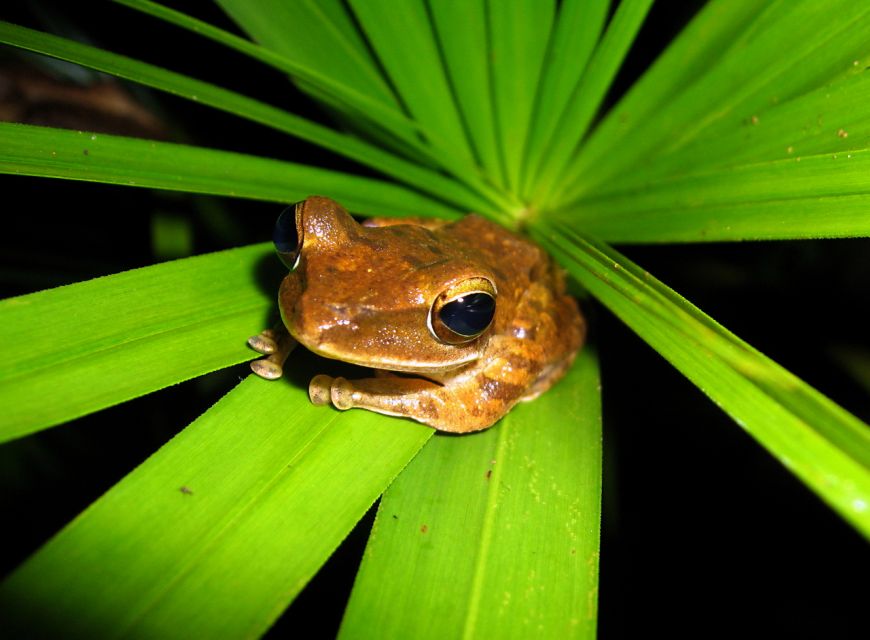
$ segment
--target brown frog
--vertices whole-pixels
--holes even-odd
[[[585,338],[585,323],[574,300],[565,293],[563,273],[540,247],[474,214],[452,223],[422,219],[373,219],[360,226],[339,204],[325,197],[311,197],[284,211],[276,224],[275,243],[280,257],[291,270],[280,285],[279,304],[284,326],[252,337],[248,344],[268,357],[251,363],[255,373],[270,380],[281,376],[283,363],[296,341],[320,355],[376,369],[375,377],[355,380],[318,375],[311,380],[308,393],[315,404],[331,404],[340,409],[358,407],[385,414],[409,417],[443,431],[470,432],[490,427],[518,402],[534,399],[557,381],[568,368]]]

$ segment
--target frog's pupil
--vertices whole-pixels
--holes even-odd
[[[462,336],[476,336],[485,330],[492,321],[495,310],[495,299],[487,293],[477,292],[460,297],[444,305],[439,312],[439,316],[444,325],[454,332]]]
[[[273,233],[273,242],[279,256],[286,266],[292,269],[295,264],[298,251],[299,240],[297,231],[295,206],[289,206],[283,210],[276,222]]]

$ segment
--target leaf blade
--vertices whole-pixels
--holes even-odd
[[[665,51],[629,90],[616,106],[607,113],[600,124],[591,132],[566,175],[566,180],[571,181],[583,174],[609,154],[632,154],[631,145],[624,142],[635,133],[683,87],[692,83],[701,74],[710,68],[753,22],[762,7],[753,0],[711,0],[671,43]]]
[[[444,217],[456,217],[460,211],[412,190],[382,181],[309,166],[241,154],[170,143],[158,142],[0,122],[0,173],[60,178],[220,195],[288,203],[299,201],[312,194],[326,193],[355,212],[371,215],[434,215]]]
[[[489,2],[488,7],[489,41],[494,114],[508,189],[514,192],[519,192],[527,142],[539,80],[556,11],[556,3],[551,0],[523,0],[518,2]]]
[[[683,298],[616,251],[594,240],[582,236],[564,224],[550,225],[539,223],[532,232],[586,288],[694,383],[804,483],[867,538],[870,534],[870,428],[817,391],[735,336]]]
[[[378,111],[385,109],[406,111],[383,76],[346,4],[338,0],[303,0],[289,4],[280,0],[264,0],[256,4],[235,0],[219,0],[218,4],[243,31],[268,50],[313,69],[320,74],[342,82],[352,89],[383,105]],[[350,130],[375,141],[377,145],[434,167],[449,159],[436,157],[419,136],[407,137],[401,133],[398,138],[384,128],[369,122],[366,114],[338,99],[333,93],[323,90],[319,84],[300,79],[295,82],[299,89],[328,106]],[[419,131],[421,123],[415,123],[415,128]]]
[[[644,123],[642,135],[635,136],[623,153],[602,156],[596,161],[574,169],[571,184],[556,200],[562,204],[584,193],[591,193],[639,163],[643,164],[666,152],[673,152],[721,127],[738,125],[772,102],[787,101],[837,79],[850,70],[854,60],[867,52],[866,33],[870,18],[870,10],[865,6],[837,0],[835,6],[803,1],[772,6],[763,27],[746,40],[745,46],[732,48],[704,75],[675,95],[669,103]],[[790,51],[788,56],[780,55],[783,50]]]
[[[341,638],[358,637],[375,628],[385,637],[443,638],[448,637],[570,637],[591,638],[595,636],[597,564],[601,479],[601,440],[597,366],[594,354],[587,348],[564,380],[533,402],[520,405],[491,430],[458,438],[436,437],[391,486],[384,496],[339,634]],[[533,521],[538,535],[529,537],[526,525]]]
[[[560,118],[568,107],[568,103],[583,75],[603,29],[609,7],[609,0],[597,0],[593,2],[582,0],[571,0],[560,5],[549,44],[530,129],[526,155],[522,191],[525,196],[529,195],[535,182],[544,151],[556,132]]]
[[[826,153],[843,155],[867,148],[867,136],[870,131],[870,111],[855,106],[870,103],[870,76],[863,71],[857,59],[849,71],[840,79],[788,101],[771,104],[757,110],[755,116],[738,123],[730,122],[725,126],[707,132],[693,143],[659,157],[652,163],[621,177],[618,185],[608,185],[596,190],[596,195],[627,190],[640,184],[671,177],[682,177],[711,170]]]
[[[280,382],[267,382],[251,376],[87,509],[0,585],[0,614],[5,628],[27,636],[63,632],[70,637],[185,637],[250,636],[262,634],[308,580],[396,474],[431,436],[429,428],[409,423],[397,425],[395,420],[364,411],[345,415],[309,404],[305,390]]]
[[[869,236],[870,232],[870,217],[865,214],[870,197],[870,151],[854,151],[801,157],[720,169],[669,180],[654,180],[612,195],[580,201],[575,206],[553,214],[553,219],[568,220],[610,242],[691,242]]]
[[[358,115],[386,128],[392,133],[406,142],[416,141],[417,125],[411,120],[395,105],[391,105],[345,83],[343,78],[328,75],[309,65],[265,47],[261,46],[178,11],[149,0],[112,0],[115,2],[161,19],[240,52],[263,63],[286,73],[290,76],[329,95],[333,101],[344,106]]]
[[[363,31],[403,102],[415,119],[420,122],[434,147],[452,150],[454,154],[470,164],[474,162],[468,138],[464,130],[457,106],[452,94],[425,5],[419,0],[404,3],[402,11],[394,11],[391,3],[368,0],[364,2],[351,0],[350,5]]]
[[[505,187],[505,180],[496,133],[493,112],[490,72],[488,61],[488,42],[485,0],[477,0],[458,3],[447,0],[430,0],[429,5],[440,48],[443,54],[447,73],[476,156],[489,177],[495,184]]]
[[[278,0],[261,0],[255,4],[241,0],[216,0],[219,6],[256,41],[266,47],[316,70],[325,76],[341,80],[351,87],[391,107],[399,108],[399,104],[393,92],[380,73],[359,32],[354,25],[343,4],[334,0],[303,0],[292,5]]]
[[[212,371],[253,358],[243,341],[260,330],[273,304],[253,280],[258,266],[272,251],[265,245],[256,245],[152,266],[6,300],[0,302],[0,381],[0,400],[4,407],[0,428],[0,440],[6,441]],[[69,318],[74,308],[74,323]]]
[[[145,63],[62,38],[0,21],[0,41],[32,51],[83,65],[203,104],[258,123],[318,145],[439,197],[459,196],[459,208],[471,208],[485,213],[493,211],[493,205],[460,184],[424,167],[383,150],[360,139],[331,129],[290,113],[228,90]]]
[[[568,107],[563,113],[559,121],[559,135],[550,141],[536,179],[532,199],[539,208],[545,208],[549,205],[554,188],[560,184],[573,156],[586,134],[596,113],[604,99],[608,89],[652,5],[652,0],[623,0],[619,5],[578,84],[575,89]]]

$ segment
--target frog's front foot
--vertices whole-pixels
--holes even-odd
[[[252,361],[250,365],[253,372],[264,379],[272,380],[280,378],[283,372],[283,366],[289,354],[297,343],[289,334],[282,324],[272,329],[267,329],[256,335],[249,338],[247,342],[252,349],[268,357]]]

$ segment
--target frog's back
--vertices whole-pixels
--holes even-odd
[[[498,284],[500,292],[506,288],[526,289],[531,282],[547,278],[552,269],[552,263],[548,255],[535,243],[475,214],[469,214],[459,221],[443,226],[443,234],[456,242],[465,245],[473,252],[478,260],[485,262],[499,280]]]

